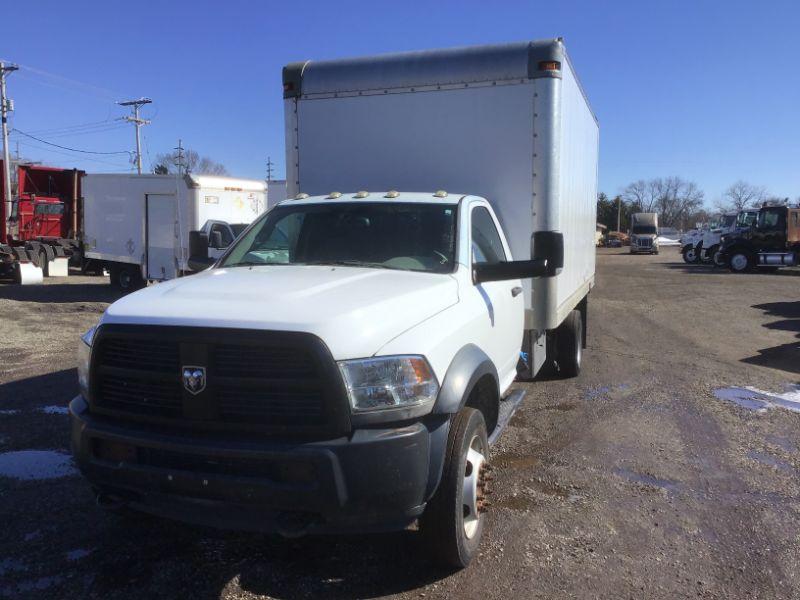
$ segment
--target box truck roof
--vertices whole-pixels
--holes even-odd
[[[378,93],[398,92],[404,90],[423,91],[419,88],[445,89],[449,86],[460,87],[483,84],[514,83],[535,78],[558,76],[563,61],[571,64],[561,38],[532,41],[396,53],[374,56],[318,61],[305,61],[290,63],[283,70],[284,98],[360,95],[371,92]],[[589,105],[588,98],[578,82],[585,101]]]

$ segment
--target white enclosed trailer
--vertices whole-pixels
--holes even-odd
[[[83,177],[82,188],[84,200],[83,247],[84,258],[96,262],[111,273],[112,283],[125,289],[140,287],[147,281],[159,281],[173,278],[188,271],[189,231],[204,230],[209,234],[211,256],[219,256],[242,229],[266,209],[266,185],[264,181],[189,174],[185,176],[144,174],[90,174]]]
[[[586,323],[586,298],[594,283],[599,126],[560,39],[407,53],[353,59],[292,63],[284,69],[288,197],[303,193],[314,195],[352,189],[420,191],[443,189],[452,194],[472,194],[490,201],[506,234],[514,261],[533,257],[535,232],[562,232],[565,264],[558,277],[523,280],[526,302],[525,327],[533,374],[543,365],[547,336],[577,307]]]

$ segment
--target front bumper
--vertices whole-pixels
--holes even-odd
[[[99,491],[122,501],[132,508],[172,519],[225,528],[277,532],[292,536],[307,533],[360,532],[402,529],[420,515],[438,483],[449,423],[446,415],[433,415],[413,423],[389,428],[355,430],[350,436],[322,442],[301,443],[261,441],[253,434],[243,435],[176,432],[89,415],[87,402],[80,395],[70,403],[73,454],[79,469]]]

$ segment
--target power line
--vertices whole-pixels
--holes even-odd
[[[112,90],[52,73],[29,66],[20,64],[19,66],[23,73],[29,73],[44,79],[49,79],[49,82],[43,81],[37,81],[37,83],[71,90],[80,93],[91,95],[113,101],[121,95]],[[23,75],[22,79],[29,79]]]
[[[27,142],[20,142],[20,144],[26,147],[38,150],[57,154],[75,159],[75,155],[70,153],[41,146]],[[124,165],[97,158],[91,158],[85,155],[82,160],[104,164],[113,166],[119,169],[129,169],[131,165]]]
[[[39,138],[29,134],[16,128],[12,130],[17,133],[42,143],[69,151],[87,154],[106,155],[114,155],[125,154],[130,155],[130,151],[115,151],[109,152],[84,150],[80,149],[72,148],[53,143]]]

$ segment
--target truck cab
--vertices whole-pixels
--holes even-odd
[[[659,254],[658,235],[658,217],[657,213],[633,213],[631,217],[630,254],[642,253]]]
[[[754,224],[745,230],[721,236],[721,258],[733,272],[744,272],[759,268],[766,270],[773,270],[783,266],[794,266],[800,263],[800,208],[777,205],[766,205],[759,210]]]
[[[275,531],[287,534],[394,529],[419,518],[447,561],[465,563],[475,551],[483,521],[489,440],[500,424],[501,406],[517,373],[524,328],[523,278],[553,276],[558,270],[547,258],[511,262],[509,245],[491,204],[482,198],[465,195],[361,192],[287,201],[261,217],[211,268],[193,277],[168,281],[127,296],[111,305],[97,326],[81,340],[80,395],[71,403],[73,452],[80,468],[96,488],[101,502],[197,522]],[[446,448],[447,442],[460,444],[454,456]]]

